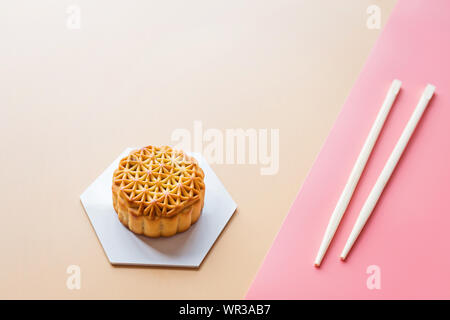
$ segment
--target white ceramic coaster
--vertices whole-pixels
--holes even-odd
[[[203,157],[199,154],[192,154],[198,161],[205,174],[205,183],[206,189],[204,206],[202,214],[198,221],[186,231],[169,238],[150,238],[134,234],[120,223],[112,205],[111,185],[113,172],[121,159],[127,155],[133,148],[128,148],[90,185],[80,197],[85,210],[111,264],[126,265],[166,266],[185,267],[198,267],[235,211],[237,206],[219,179]]]

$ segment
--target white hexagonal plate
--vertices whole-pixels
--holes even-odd
[[[133,149],[128,148],[90,185],[80,197],[85,210],[111,264],[126,265],[166,266],[189,267],[198,267],[235,211],[237,206],[219,179],[203,157],[198,154],[191,154],[197,159],[205,174],[205,183],[206,187],[204,208],[201,216],[197,222],[186,231],[169,238],[150,238],[134,234],[120,223],[112,205],[111,185],[113,172],[118,165],[119,161]]]

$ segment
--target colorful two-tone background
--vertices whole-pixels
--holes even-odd
[[[321,148],[396,2],[392,0],[236,1],[104,1],[57,1],[7,1],[0,3],[0,132],[2,147],[0,155],[0,184],[2,229],[0,233],[0,298],[52,298],[217,299],[244,298],[289,209]],[[113,267],[108,262],[79,201],[79,195],[123,149],[132,145],[171,144],[171,133],[178,128],[192,129],[195,120],[201,120],[205,128],[280,129],[280,168],[276,175],[262,176],[257,165],[212,165],[214,169],[238,205],[238,210],[198,270],[174,268]],[[82,280],[80,290],[69,290],[66,285],[68,265],[80,265]],[[67,7],[77,5],[81,10],[80,29],[67,28]],[[377,5],[381,11],[381,29],[369,29],[367,7]]]

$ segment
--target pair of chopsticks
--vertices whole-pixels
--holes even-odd
[[[396,98],[402,83],[398,80],[394,80],[365,142],[353,168],[342,193],[333,212],[314,263],[315,267],[319,267],[345,212],[369,157],[390,110]],[[340,257],[344,261],[347,256],[370,216],[375,206],[395,168],[412,135],[428,104],[434,93],[435,89],[434,85],[428,84],[425,89],[416,107],[391,154],[362,208],[343,250]]]

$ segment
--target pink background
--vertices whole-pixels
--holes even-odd
[[[368,59],[320,153],[292,206],[283,225],[247,294],[248,299],[335,299],[450,298],[450,57],[450,0],[400,0]],[[332,211],[390,85],[394,78],[401,79],[403,86],[387,120],[340,226],[320,269],[313,268],[313,262]],[[363,204],[418,101],[427,82],[436,85],[436,93],[423,117],[366,226],[345,263],[339,260],[340,253]],[[381,290],[368,290],[366,283],[369,276],[366,271],[370,264],[379,266],[381,273]]]

